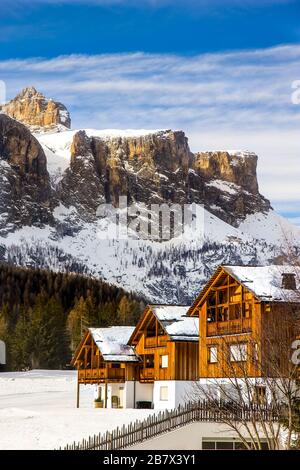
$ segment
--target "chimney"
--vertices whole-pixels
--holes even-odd
[[[296,274],[294,273],[282,273],[282,288],[285,289],[292,290],[296,290],[296,278],[295,280]]]

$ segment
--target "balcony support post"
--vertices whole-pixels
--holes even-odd
[[[107,408],[108,394],[108,365],[106,362],[105,369],[105,400],[104,407]]]
[[[77,375],[77,386],[76,403],[76,407],[79,408],[80,404],[80,389],[79,374],[79,370],[78,368]]]

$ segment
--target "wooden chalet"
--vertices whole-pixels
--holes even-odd
[[[128,344],[135,348],[135,352],[140,357],[142,362],[138,366],[138,380],[142,383],[151,383],[158,381],[182,380],[187,381],[195,380],[197,376],[198,366],[198,342],[199,338],[198,325],[198,320],[187,317],[188,306],[166,305],[148,305],[140,319],[129,340]]]
[[[105,384],[105,395],[104,404],[107,408],[107,385],[115,383],[124,383],[135,378],[135,367],[141,360],[132,347],[127,344],[129,339],[133,333],[134,327],[121,326],[106,328],[89,328],[78,347],[75,353],[71,364],[77,367],[78,373],[77,404],[79,408],[79,386],[82,384]]]
[[[300,295],[298,281],[300,274],[299,268],[284,266],[252,267],[247,266],[221,266],[216,271],[197,297],[188,311],[188,315],[192,317],[199,317],[199,378],[219,378],[230,377],[233,371],[238,376],[246,373],[250,377],[262,377],[272,373],[270,360],[278,360],[278,373],[284,369],[290,361],[291,353],[290,347],[293,340],[299,333],[295,327],[295,319],[299,318]]]

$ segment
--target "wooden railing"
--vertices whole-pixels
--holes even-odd
[[[243,319],[232,320],[221,322],[217,322],[207,323],[207,336],[214,336],[219,335],[234,334],[251,332],[251,318],[245,318]]]
[[[83,369],[78,371],[79,373],[79,381],[90,381],[94,380],[95,382],[98,380],[103,381],[106,379],[111,380],[115,380],[119,381],[124,380],[125,382],[125,369],[123,368],[112,368],[104,369],[106,368],[102,368],[100,369]]]
[[[155,337],[145,337],[145,348],[153,348],[166,346],[166,345],[168,341],[168,337],[166,336],[157,336],[159,337],[153,336]]]
[[[142,382],[149,381],[147,382],[154,381],[154,368],[144,368],[140,370],[140,381]]]
[[[190,403],[171,411],[166,411],[151,415],[143,421],[136,421],[123,428],[117,428],[113,431],[102,434],[95,435],[86,439],[79,443],[74,442],[59,450],[115,450],[127,448],[136,444],[184,426],[194,422],[226,422],[223,420],[248,421],[258,421],[275,422],[279,419],[278,414],[273,408],[258,406],[252,404],[248,406],[242,405],[235,409],[231,408],[227,405],[221,403],[217,406],[205,400],[204,402]]]

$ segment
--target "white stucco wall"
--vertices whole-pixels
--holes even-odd
[[[136,401],[149,401],[153,403],[153,384],[141,383],[137,381],[136,382],[132,381],[127,381],[125,385],[124,400],[126,404],[126,408],[132,408],[136,407]],[[135,403],[133,402],[135,397]]]
[[[162,435],[150,440],[145,441],[129,448],[131,450],[202,450],[202,439],[229,440],[233,440],[240,441],[237,435],[233,430],[229,429],[226,425],[218,423],[193,423],[184,427]],[[264,434],[260,435],[264,438]],[[246,433],[243,434],[247,437]]]
[[[134,408],[134,381],[126,381],[125,385],[124,398],[124,407],[127,408]]]
[[[5,365],[6,363],[6,346],[4,342],[5,341],[0,340],[0,365]]]
[[[177,407],[181,404],[183,404],[191,400],[191,396],[193,384],[193,382],[189,381],[155,381],[154,386],[153,395],[154,409],[162,409],[160,410],[168,409],[172,409]],[[168,400],[160,400],[160,391],[161,387],[168,387]]]
[[[149,401],[153,403],[153,394],[154,384],[149,383],[144,383],[136,382],[136,402],[139,401]]]

